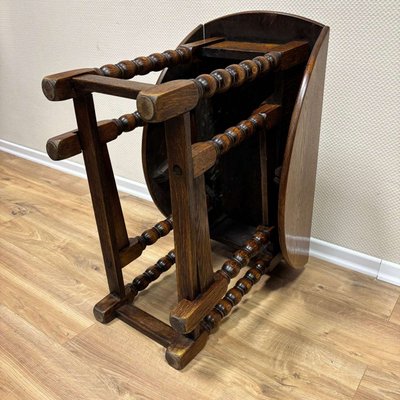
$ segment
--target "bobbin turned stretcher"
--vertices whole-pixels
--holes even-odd
[[[190,33],[177,49],[94,68],[76,70],[44,77],[42,87],[47,99],[54,101],[73,99],[78,129],[49,139],[46,150],[52,159],[59,161],[83,152],[110,293],[93,308],[97,320],[106,323],[117,317],[167,348],[166,359],[174,368],[181,369],[203,348],[209,335],[260,279],[282,260],[294,268],[301,268],[307,263],[308,256],[329,27],[296,16],[264,12],[251,12],[227,16],[198,27]],[[154,201],[166,218],[138,236],[128,237],[106,144],[139,126],[144,126],[142,150],[144,171],[148,187]],[[169,326],[133,305],[134,297],[175,264],[178,302],[171,311]],[[122,269],[140,256],[145,249],[173,230],[175,248],[127,285],[123,281]],[[92,92],[137,99],[137,111],[112,120],[96,121]],[[229,245],[234,253],[215,273],[211,261],[211,239]],[[131,81],[133,77],[164,69],[156,85]],[[247,266],[251,268],[228,290],[229,283]]]

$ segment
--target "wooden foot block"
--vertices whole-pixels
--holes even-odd
[[[178,370],[183,369],[204,347],[208,339],[209,335],[209,331],[204,331],[194,340],[187,337],[183,336],[178,337],[177,340],[168,347],[166,353],[166,359],[169,365]]]
[[[226,293],[228,286],[228,281],[223,275],[218,274],[214,283],[210,286],[208,290],[193,301],[190,301],[186,299],[181,300],[173,310],[171,310],[170,317],[170,325],[178,332],[186,334],[194,330],[211,309],[217,304]]]
[[[113,319],[117,317],[116,313],[117,309],[125,304],[130,301],[133,296],[129,286],[125,286],[125,297],[122,299],[115,295],[111,293],[105,297],[99,302],[94,306],[93,313],[97,321],[105,324],[112,321]]]

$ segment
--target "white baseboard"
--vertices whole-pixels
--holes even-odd
[[[400,265],[389,261],[380,259],[366,254],[349,249],[327,242],[315,238],[311,238],[310,249],[310,255],[314,257],[343,267],[352,270],[374,277],[377,279],[396,285],[400,286]]]
[[[400,286],[400,264],[393,263],[388,261],[382,260],[381,267],[378,274],[377,279],[399,286]]]
[[[66,160],[56,161],[51,160],[47,154],[30,148],[13,143],[0,139],[0,150],[17,156],[55,169],[66,173],[86,179],[86,174],[85,167],[78,163]],[[133,181],[123,177],[115,176],[115,178],[118,190],[146,200],[152,200],[146,185],[142,183]]]
[[[374,277],[380,280],[400,286],[400,264],[397,264],[327,242],[315,238],[311,238],[310,251],[311,256],[324,260],[343,267],[349,269]],[[0,150],[4,151],[29,160],[82,178],[86,178],[86,174],[84,166],[80,164],[66,160],[56,162],[51,160],[46,153],[35,150],[0,139]],[[116,183],[119,190],[137,197],[151,201],[151,197],[145,184],[130,180],[126,178],[115,176]]]
[[[321,259],[346,268],[371,276],[377,277],[379,272],[380,266],[382,260],[365,254],[314,238],[311,238],[310,249],[310,255],[316,258]]]

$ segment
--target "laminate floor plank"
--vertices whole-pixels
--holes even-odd
[[[273,274],[276,277],[281,277],[285,282],[295,278],[296,286],[295,288],[311,294],[318,294],[324,297],[341,303],[345,306],[347,304],[374,315],[385,319],[389,318],[400,294],[400,287],[389,284],[382,281],[376,281],[375,278],[355,272],[350,270],[346,270],[346,274],[342,274],[343,268],[324,261],[310,258],[309,267],[304,273],[294,270],[289,267],[277,269]]]
[[[399,399],[400,343],[400,288],[313,258],[303,271],[294,271],[281,264],[269,277],[264,277],[210,338],[204,350],[182,371],[173,370],[165,361],[165,349],[119,320],[103,325],[95,321],[91,309],[108,291],[94,217],[86,181],[0,152],[0,325],[0,398],[5,400],[48,399],[84,400],[135,399],[231,399],[334,400]],[[134,300],[136,305],[164,321],[168,321],[169,310],[177,303],[174,266]],[[121,200],[129,235],[136,236],[164,218],[152,203],[121,193]],[[142,256],[122,270],[127,283],[174,247],[173,236],[169,235],[146,249]],[[212,263],[217,270],[228,255],[224,246],[216,245]]]
[[[400,296],[397,302],[392,311],[389,321],[396,324],[400,325]]]
[[[241,306],[244,310],[265,319],[266,323],[273,322],[281,326],[330,346],[340,352],[354,358],[363,363],[378,366],[384,368],[392,366],[400,369],[400,331],[399,326],[388,321],[383,317],[377,317],[369,312],[359,308],[348,301],[334,300],[323,293],[314,293],[297,286],[297,280],[283,279],[281,270],[281,277],[273,276],[267,280],[263,289],[256,292]],[[319,267],[315,260],[309,264],[302,273],[303,279],[308,281],[310,286],[314,285],[312,278],[312,270]],[[380,282],[374,281],[370,284],[381,286]],[[373,309],[373,298],[369,304]],[[383,291],[387,285],[382,285]]]
[[[20,397],[24,400],[32,398],[53,399],[109,399],[112,391],[105,384],[92,368],[85,364],[59,344],[2,305],[0,305],[0,345],[2,361],[7,358],[3,354],[12,355],[11,366],[7,373],[19,392],[26,393],[26,397]]]
[[[70,194],[81,196],[89,193],[87,181],[54,169],[53,168],[49,174],[49,168],[43,165],[26,160],[21,161],[19,157],[0,151],[0,179],[4,182],[9,180],[8,173],[12,172],[13,176],[21,180],[22,184],[30,183],[35,185],[44,187],[48,190],[57,190],[58,192],[69,196]]]
[[[57,297],[50,294],[49,290],[37,286],[28,278],[21,277],[16,273],[8,268],[2,263],[0,263],[0,278],[2,287],[0,295],[0,303],[14,312],[55,340],[61,343],[66,341],[93,324],[93,321],[87,316],[80,315],[70,306],[69,302],[61,302]]]
[[[263,330],[262,334],[253,330],[255,324],[250,324],[247,330],[248,336],[238,338],[235,332],[224,331],[211,337],[206,347],[183,372],[165,367],[163,348],[127,326],[121,321],[114,321],[106,326],[93,326],[64,345],[86,363],[99,366],[118,382],[120,393],[134,393],[140,397],[146,394],[151,398],[176,399],[196,398],[201,399],[261,399],[265,398],[278,399],[349,399],[354,393],[365,369],[365,365],[319,344],[274,325]],[[140,354],[141,363],[132,361]]]
[[[396,400],[400,399],[400,370],[394,371],[384,371],[370,367],[368,367],[354,398],[354,400]]]

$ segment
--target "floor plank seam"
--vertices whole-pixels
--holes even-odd
[[[58,344],[67,350],[69,349],[66,346],[72,341],[77,339],[78,338],[83,334],[92,328],[97,325],[98,322],[97,321],[93,321],[93,323],[79,332],[72,336],[62,343],[60,343]]]
[[[399,297],[395,303],[393,308],[388,318],[387,317],[387,321],[392,323],[394,323],[389,320],[391,319],[396,308],[398,305],[400,308],[400,294]]]
[[[364,372],[362,376],[354,393],[352,397],[352,400],[354,400],[355,396],[356,396],[362,382],[368,369],[368,365],[366,365],[365,368]]]
[[[4,375],[5,388],[0,395],[3,400],[102,399],[159,398],[169,400],[192,398],[206,399],[210,392],[215,398],[255,399],[272,397],[281,400],[327,399],[354,400],[363,397],[382,399],[386,393],[396,398],[400,363],[398,344],[400,332],[400,289],[329,263],[312,259],[300,276],[283,267],[259,286],[221,325],[221,329],[211,336],[208,346],[188,369],[178,375],[163,361],[164,349],[118,319],[104,326],[92,316],[92,306],[108,292],[93,215],[88,193],[83,192],[83,184],[50,171],[33,168],[23,160],[14,160],[1,163],[0,172],[11,178],[0,192],[0,216],[6,219],[0,222],[0,267],[8,271],[0,273],[0,310],[5,308],[0,320],[0,375]],[[170,305],[176,302],[174,277],[171,270],[171,277],[167,276],[137,298],[137,306],[161,319],[167,318]],[[156,220],[160,213],[154,205],[123,194],[123,208],[130,231],[138,234]],[[169,242],[160,242],[133,265],[123,271],[128,281],[158,258],[159,253],[172,247]],[[215,249],[214,267],[231,255]],[[52,310],[64,309],[66,318],[64,324],[63,313],[46,311],[46,305]],[[57,246],[65,237],[69,239],[68,245]],[[75,198],[66,194],[69,189]]]

